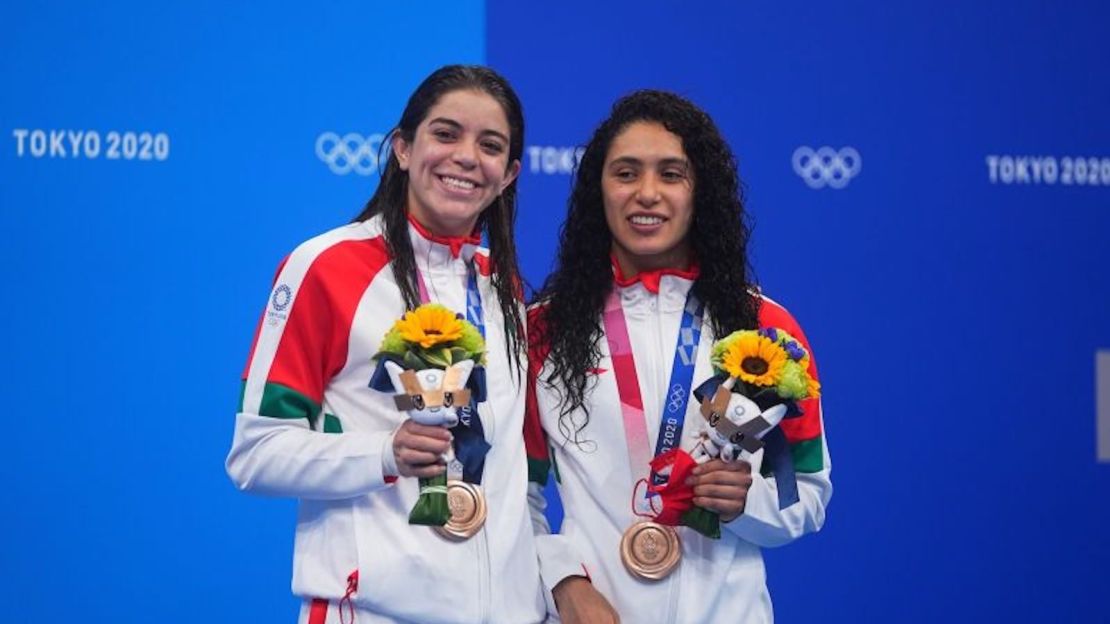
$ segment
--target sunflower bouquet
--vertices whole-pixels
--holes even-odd
[[[720,536],[719,519],[716,513],[694,505],[692,488],[684,483],[694,466],[718,457],[727,462],[751,458],[763,445],[762,438],[778,426],[782,419],[799,415],[798,401],[820,396],[820,385],[809,373],[810,355],[803,345],[786,331],[778,328],[765,328],[757,330],[740,330],[715,342],[709,359],[716,374],[695,390],[703,420],[688,439],[689,445],[671,455],[657,457],[652,469],[668,474],[667,482],[653,488],[664,499],[660,522],[686,525],[713,539]]]
[[[808,351],[792,336],[780,328],[766,328],[757,330],[742,330],[734,332],[714,344],[711,353],[711,363],[716,373],[729,376],[722,385],[726,388],[754,400],[758,397],[778,398],[784,401],[796,401],[819,396],[821,386],[808,373],[810,358]]]
[[[422,370],[430,368],[446,369],[454,363],[472,359],[478,366],[484,364],[486,347],[483,337],[475,326],[441,304],[428,303],[404,314],[383,337],[379,352],[374,358],[393,358],[410,370]]]
[[[475,326],[443,305],[430,303],[408,312],[391,327],[382,340],[379,352],[375,355],[378,365],[370,384],[373,389],[393,393],[397,409],[407,412],[409,418],[425,425],[452,427],[460,423],[460,412],[471,409],[473,402],[484,400],[483,365],[485,361],[486,345],[481,333]],[[419,479],[420,495],[409,517],[410,524],[444,526],[450,517],[447,494],[447,474],[436,477]],[[449,467],[457,465],[454,449],[449,449],[444,458]],[[477,450],[483,458],[488,445]]]

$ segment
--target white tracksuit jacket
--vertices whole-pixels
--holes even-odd
[[[632,577],[621,563],[619,546],[623,531],[635,521],[631,508],[632,481],[619,397],[606,340],[601,337],[596,385],[588,393],[589,423],[580,433],[581,445],[569,444],[560,431],[557,393],[547,385],[546,346],[530,344],[533,358],[525,426],[531,482],[530,494],[543,580],[551,613],[550,590],[568,575],[588,575],[595,587],[613,604],[625,622],[691,623],[696,622],[771,622],[773,615],[760,548],[783,545],[822,526],[831,492],[829,456],[824,441],[819,399],[801,402],[805,415],[784,421],[783,428],[795,460],[800,501],[780,511],[774,477],[760,475],[761,450],[753,460],[753,480],[743,515],[723,526],[720,540],[706,538],[686,527],[678,527],[683,551],[679,566],[667,579],[651,582]],[[654,449],[683,308],[696,273],[666,270],[628,279],[616,277],[633,349],[650,443]],[[565,514],[560,534],[550,535],[544,519],[542,489],[552,462]],[[810,348],[799,326],[783,307],[764,297],[761,304],[760,325],[783,328]],[[712,375],[709,357],[714,337],[708,323],[704,323],[692,387],[696,387]],[[696,419],[697,402],[690,400],[684,436]],[[530,313],[530,323],[538,323],[537,308]],[[646,476],[647,467],[637,467],[637,476]],[[581,411],[574,414],[575,422],[585,422]],[[816,377],[815,364],[809,372]]]
[[[292,581],[293,592],[306,600],[327,599],[331,614],[350,586],[358,622],[484,622],[529,623],[543,620],[544,607],[526,501],[526,458],[521,432],[525,397],[504,349],[504,322],[489,276],[489,259],[476,239],[439,239],[413,223],[409,229],[415,257],[432,299],[463,313],[468,262],[473,258],[478,268],[488,348],[488,399],[478,408],[491,449],[486,459],[482,485],[490,511],[483,530],[464,542],[447,541],[427,527],[408,525],[407,517],[418,495],[417,478],[387,478],[383,468],[394,432],[406,416],[394,407],[392,396],[368,388],[381,338],[405,309],[391,269],[380,217],[334,229],[299,246],[280,268],[244,374],[244,391],[226,471],[243,491],[299,498]]]

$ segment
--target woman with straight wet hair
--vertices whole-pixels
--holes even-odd
[[[244,389],[226,469],[238,487],[249,492],[299,498],[292,591],[304,600],[299,622],[537,622],[545,616],[526,501],[525,453],[520,434],[524,405],[524,325],[513,234],[516,184],[524,141],[522,106],[507,81],[488,67],[452,65],[436,70],[415,89],[390,137],[388,159],[377,190],[355,221],[304,242],[281,264],[244,373]],[[436,302],[464,316],[485,334],[484,401],[454,428],[418,424],[397,407],[393,395],[370,387],[383,337],[399,317],[426,302]],[[419,494],[418,480],[445,474],[444,456],[462,457],[461,440],[479,440],[483,448],[465,468],[466,487],[485,503],[486,521],[451,537],[408,520]]]
[[[646,495],[647,485],[660,483],[648,464],[690,431],[702,417],[692,391],[711,378],[710,353],[713,342],[737,330],[777,327],[793,336],[811,353],[802,329],[784,308],[759,292],[750,273],[747,251],[749,235],[734,157],[709,115],[684,98],[662,91],[639,91],[619,100],[592,136],[581,158],[561,235],[557,263],[529,312],[530,373],[525,435],[529,457],[533,513],[543,581],[563,622],[767,622],[773,618],[760,548],[781,545],[821,527],[831,492],[819,400],[800,400],[798,413],[775,429],[782,445],[744,461],[712,459],[692,469],[692,504],[717,515],[720,528],[717,540],[661,517],[658,499]],[[547,535],[541,488],[553,463],[565,514],[560,534]],[[802,367],[816,381],[816,366],[812,357]]]

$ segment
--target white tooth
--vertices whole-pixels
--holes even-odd
[[[447,176],[443,176],[442,179],[447,184],[458,188],[467,189],[472,189],[476,186],[473,182],[459,179]]]
[[[662,223],[663,221],[662,217],[642,215],[636,215],[630,219],[633,224],[644,225],[654,225]]]

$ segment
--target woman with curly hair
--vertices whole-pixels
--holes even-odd
[[[591,138],[581,159],[561,236],[557,264],[529,313],[530,377],[524,437],[529,451],[532,505],[543,581],[563,622],[644,621],[688,622],[771,621],[772,613],[760,548],[780,545],[821,528],[831,489],[818,400],[799,402],[801,415],[783,422],[782,454],[793,473],[755,469],[748,462],[713,460],[696,467],[691,478],[693,504],[718,515],[722,531],[716,540],[684,527],[659,526],[644,532],[636,516],[642,516],[651,455],[681,439],[684,420],[689,431],[699,410],[689,391],[713,375],[709,360],[712,343],[736,330],[778,326],[809,347],[797,323],[784,308],[758,292],[747,258],[748,233],[734,156],[709,116],[686,99],[663,91],[639,91],[619,100]],[[541,490],[552,463],[565,513],[561,534],[548,535]],[[679,417],[664,417],[664,410],[678,407]],[[673,559],[662,569],[654,564],[664,558]],[[816,378],[815,363],[809,358],[809,374]],[[775,484],[789,475],[791,484]]]

